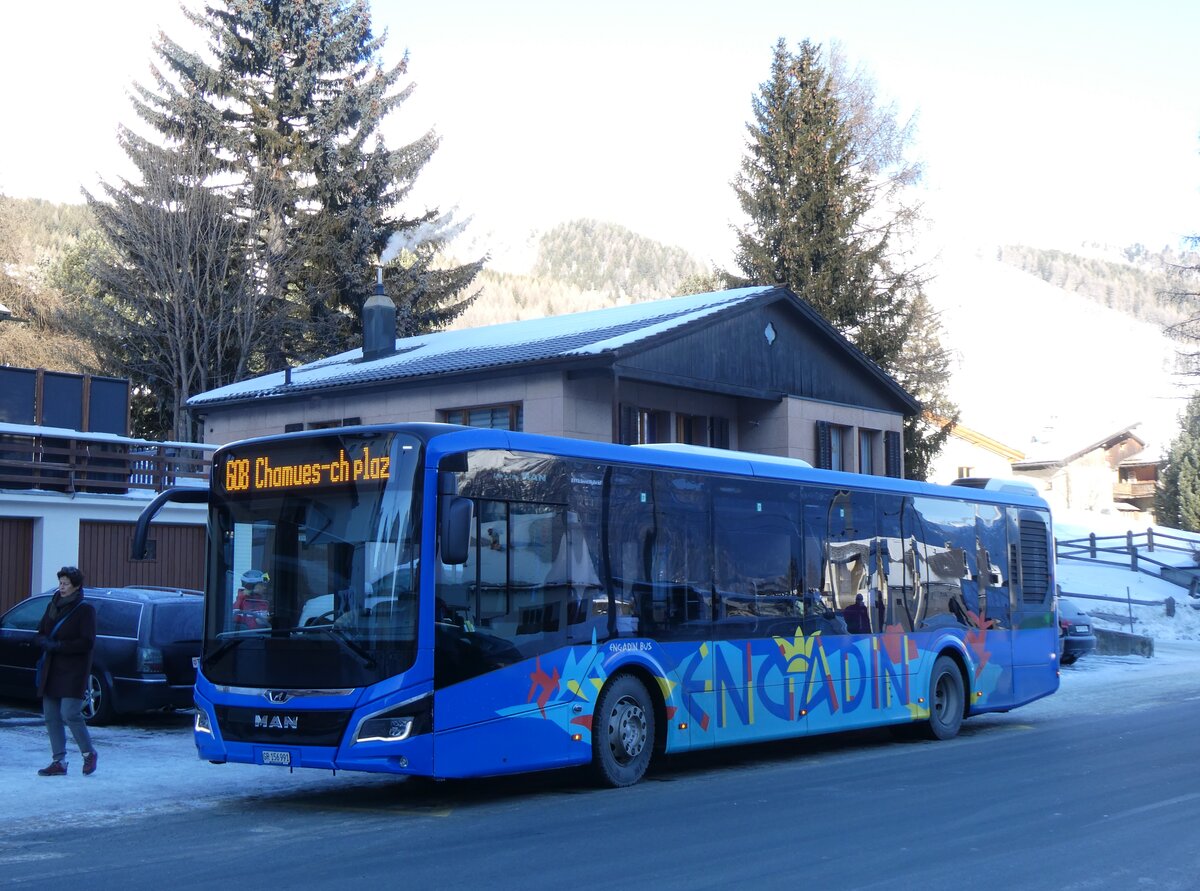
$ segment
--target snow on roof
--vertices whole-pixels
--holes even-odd
[[[501,367],[555,359],[593,356],[611,352],[688,325],[749,302],[779,288],[764,286],[693,295],[545,318],[422,335],[396,340],[396,353],[370,361],[363,361],[361,347],[285,371],[274,372],[195,395],[187,402],[191,407],[263,396],[272,396],[332,387]]]
[[[136,446],[147,446],[212,451],[219,447],[215,444],[151,440],[100,432],[84,432],[66,428],[19,424],[0,422],[0,434],[20,436],[60,438],[91,442],[121,444]]]
[[[1076,430],[1068,434],[1053,434],[1035,439],[1031,444],[1024,460],[1012,463],[1015,468],[1050,465],[1066,465],[1095,450],[1110,448],[1126,440],[1133,440],[1145,449],[1146,441],[1134,431],[1141,425],[1139,421],[1115,429],[1109,428],[1103,432],[1083,430],[1081,436]]]

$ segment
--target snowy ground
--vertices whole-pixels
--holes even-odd
[[[1178,640],[1200,641],[1200,600],[1190,598],[1186,589],[1145,572],[1136,572],[1127,568],[1075,560],[1065,560],[1058,563],[1056,569],[1057,583],[1064,596],[1072,597],[1077,605],[1093,616],[1097,627],[1134,633],[1153,638],[1156,642]],[[1055,515],[1055,534],[1059,541],[1084,538],[1093,530],[1098,537],[1124,536],[1128,528],[1118,518],[1100,519],[1093,514],[1070,516]],[[1139,547],[1139,553],[1179,567],[1197,566],[1197,559],[1193,552],[1160,548],[1151,553]],[[1200,536],[1161,527],[1153,527],[1156,535],[1193,539],[1200,550]],[[1133,604],[1129,601],[1154,601],[1159,605],[1169,598],[1175,599],[1175,616],[1170,618],[1164,605],[1149,606]],[[1099,555],[1110,561],[1128,562],[1128,558],[1120,555]],[[1075,596],[1080,594],[1109,598],[1113,600],[1099,600]],[[1101,540],[1100,545],[1114,546],[1117,541]],[[1144,537],[1146,528],[1131,530]],[[1179,542],[1173,541],[1176,546],[1187,547]],[[1142,566],[1153,566],[1144,560]]]

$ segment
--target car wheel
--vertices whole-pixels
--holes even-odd
[[[652,702],[645,686],[635,676],[624,674],[612,679],[602,690],[593,718],[593,766],[598,780],[605,785],[616,787],[632,785],[640,780],[649,766],[655,742],[655,716]]]
[[[87,725],[101,725],[110,723],[115,713],[113,709],[110,690],[101,675],[94,671],[89,676],[85,692],[82,712]]]
[[[942,740],[950,739],[957,735],[962,724],[964,713],[964,689],[962,676],[955,661],[944,654],[936,659],[931,673],[929,689],[930,711],[927,728],[928,735],[932,738]]]

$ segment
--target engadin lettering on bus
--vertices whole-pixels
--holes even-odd
[[[327,462],[276,463],[269,454],[252,457],[239,456],[227,458],[224,469],[224,486],[227,492],[260,492],[302,489],[322,486],[366,482],[383,482],[389,478],[390,460],[389,455],[372,455],[369,447],[364,447],[360,457],[348,457],[345,450],[340,450],[337,458]]]

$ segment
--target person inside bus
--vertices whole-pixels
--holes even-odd
[[[842,611],[849,633],[854,634],[863,634],[870,633],[870,618],[863,594],[858,593],[853,604],[849,605]]]
[[[242,575],[242,586],[233,604],[235,623],[246,629],[269,627],[269,621],[272,610],[271,598],[269,588],[269,577],[257,570],[251,570]]]

